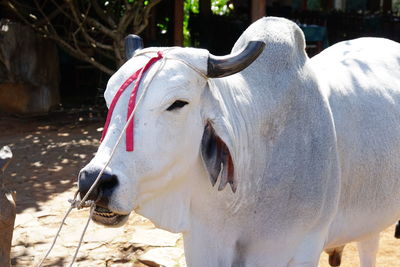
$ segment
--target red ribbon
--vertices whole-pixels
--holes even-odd
[[[136,80],[136,82],[130,96],[128,104],[127,122],[135,107],[137,92],[143,75],[152,65],[163,57],[162,53],[159,51],[156,56],[151,58],[146,64],[146,65],[138,70],[127,79],[121,86],[115,95],[110,105],[109,111],[108,111],[106,120],[100,141],[103,141],[107,132],[109,126],[113,111],[120,97],[125,90],[130,84]],[[134,128],[134,116],[128,126],[126,130],[126,151],[134,151],[134,136],[133,132]]]

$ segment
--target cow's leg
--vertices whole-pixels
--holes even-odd
[[[379,233],[376,233],[361,241],[357,242],[358,251],[359,253],[360,263],[360,267],[374,267],[376,262],[376,254],[378,250],[379,242]]]
[[[305,238],[300,244],[297,250],[295,255],[289,263],[287,267],[317,267],[319,261],[320,255],[323,250],[324,241],[325,233],[314,233]]]

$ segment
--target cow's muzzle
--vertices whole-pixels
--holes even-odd
[[[125,222],[129,214],[122,214],[116,213],[109,209],[109,203],[111,198],[114,191],[118,185],[118,177],[105,170],[89,195],[87,200],[91,200],[95,201],[96,205],[93,216],[93,220],[104,225],[111,226],[118,226]],[[100,172],[100,169],[96,168],[86,168],[80,172],[78,180],[78,188],[81,200],[83,199],[94,183]]]
[[[89,195],[87,200],[91,200],[96,201],[96,205],[106,208],[108,204],[113,192],[118,185],[118,180],[117,176],[112,174],[105,170],[104,172],[98,181]],[[78,182],[78,188],[80,196],[82,200],[94,183],[100,172],[100,170],[96,168],[88,168],[81,171],[79,175]]]

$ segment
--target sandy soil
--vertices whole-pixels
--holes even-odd
[[[68,199],[72,197],[76,189],[76,176],[79,171],[92,157],[96,150],[101,133],[102,119],[90,118],[90,114],[75,112],[55,114],[49,117],[29,119],[20,119],[0,115],[0,146],[9,145],[14,152],[14,159],[5,173],[6,187],[17,191],[17,215],[14,232],[12,252],[12,266],[33,266],[38,263],[50,245],[62,218],[69,206]],[[91,223],[79,253],[76,266],[157,266],[161,264],[167,266],[185,266],[183,253],[181,236],[157,229],[146,219],[137,215],[132,215],[128,223],[119,229],[107,228]],[[88,217],[88,210],[74,210],[67,220],[55,247],[46,262],[46,266],[68,266]],[[382,234],[377,266],[400,266],[400,240],[394,239],[394,227],[391,227]],[[354,243],[345,248],[342,267],[358,266],[358,256]],[[319,266],[328,266],[327,255],[323,254]]]

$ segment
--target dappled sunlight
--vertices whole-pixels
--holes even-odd
[[[101,134],[100,128],[103,122],[102,118],[87,121],[85,118],[67,117],[55,118],[51,116],[44,118],[22,119],[6,118],[0,122],[0,146],[7,145],[13,150],[14,158],[5,173],[5,187],[17,191],[17,214],[29,208],[41,209],[39,203],[45,203],[52,195],[64,192],[76,188],[77,176],[80,170],[93,156],[97,148]]]
[[[37,162],[32,163],[29,165],[40,168],[41,166],[42,168],[43,164],[41,161],[37,161]]]
[[[58,172],[62,170],[64,168],[61,166],[55,165],[57,166],[52,167],[54,168],[49,168],[46,170],[53,172]]]
[[[74,118],[70,120],[63,118],[59,120],[50,117],[44,121],[37,119],[14,119],[0,120],[0,145],[9,145],[13,151],[14,157],[9,167],[5,173],[5,184],[8,189],[17,190],[17,213],[14,230],[11,261],[13,266],[36,266],[49,247],[56,233],[64,214],[70,205],[67,200],[72,198],[77,187],[77,176],[81,168],[91,160],[97,149],[102,131],[103,119],[87,121]],[[77,259],[77,265],[88,266],[101,266],[106,262],[108,266],[137,262],[138,258],[148,250],[165,248],[179,252],[178,256],[184,259],[182,245],[181,236],[167,233],[157,229],[146,219],[132,213],[126,225],[119,228],[108,228],[91,223],[86,234]],[[74,209],[68,217],[55,246],[45,264],[47,266],[65,266],[69,264],[78,243],[85,222],[89,213],[88,209],[78,210]],[[138,230],[145,231],[145,235],[137,235]],[[134,231],[136,235],[136,241],[132,239]]]

